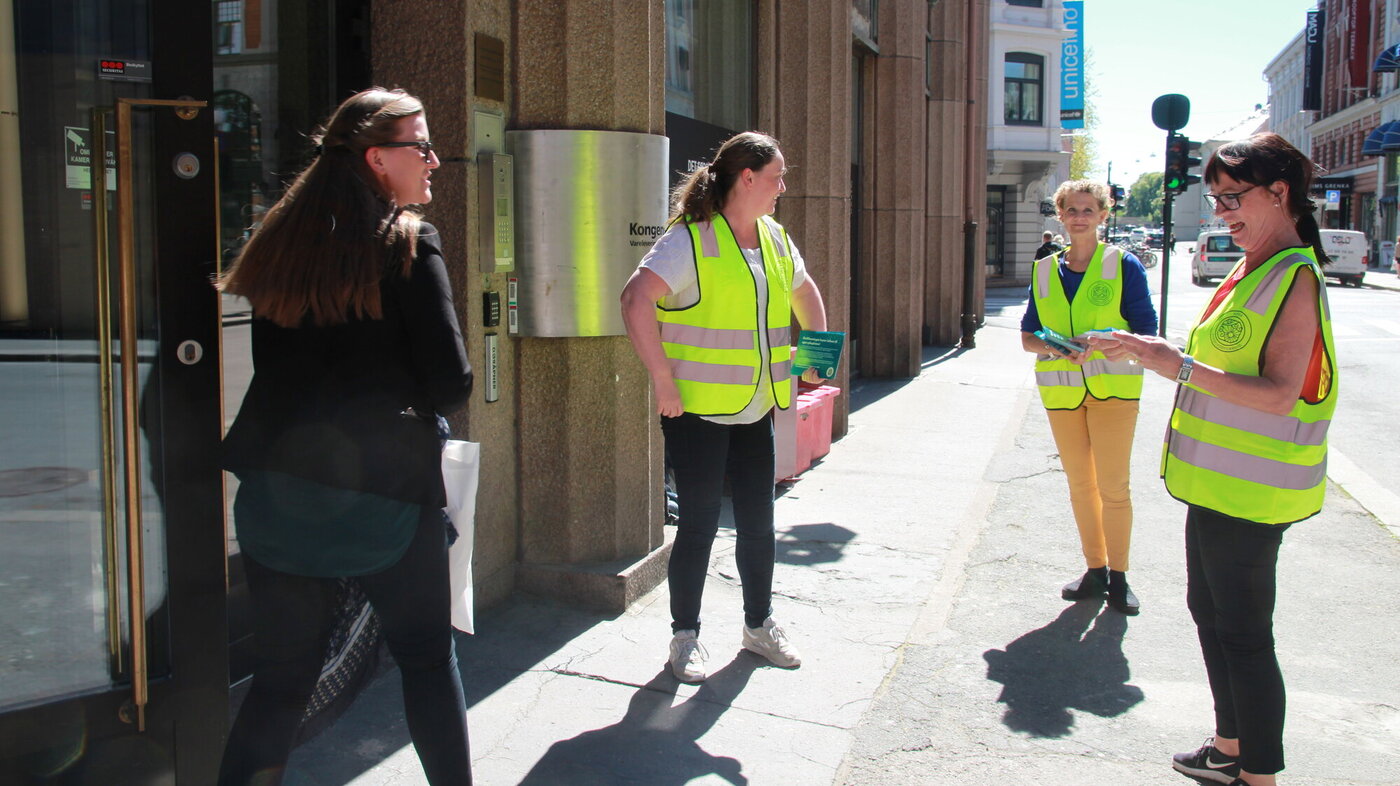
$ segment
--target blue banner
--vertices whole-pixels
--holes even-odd
[[[1063,39],[1060,62],[1061,89],[1060,94],[1060,127],[1067,129],[1082,129],[1084,125],[1084,108],[1085,74],[1084,67],[1083,0],[1064,0],[1064,24],[1070,35]]]

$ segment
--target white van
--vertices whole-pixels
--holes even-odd
[[[1369,241],[1363,232],[1351,230],[1325,229],[1320,231],[1323,249],[1332,262],[1322,268],[1325,276],[1338,279],[1342,283],[1358,287],[1362,285],[1369,255]]]
[[[1230,273],[1244,253],[1234,242],[1228,230],[1206,230],[1198,235],[1192,259],[1192,282],[1198,286],[1208,286],[1210,279],[1222,279]]]

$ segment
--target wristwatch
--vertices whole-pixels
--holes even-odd
[[[1185,355],[1181,365],[1176,375],[1176,381],[1181,384],[1185,384],[1190,381],[1194,367],[1194,358],[1189,355]]]

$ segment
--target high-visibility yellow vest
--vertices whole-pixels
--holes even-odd
[[[1311,404],[1301,394],[1287,415],[1272,414],[1223,400],[1188,384],[1179,388],[1164,446],[1161,471],[1169,493],[1177,499],[1237,518],[1268,524],[1285,524],[1305,519],[1321,510],[1326,482],[1327,433],[1337,400],[1335,355],[1325,283],[1312,249],[1286,249],[1240,280],[1215,310],[1192,330],[1186,351],[1202,363],[1236,374],[1259,376],[1265,346],[1287,294],[1297,276],[1315,276],[1319,294],[1318,311],[1325,352],[1322,373]],[[1312,353],[1312,342],[1295,350]]]
[[[693,245],[700,298],[694,305],[678,308],[656,307],[663,347],[686,412],[709,416],[738,414],[746,408],[757,392],[762,361],[758,330],[765,330],[770,348],[769,368],[773,397],[780,410],[789,408],[791,400],[791,295],[794,265],[784,229],[769,217],[759,219],[758,234],[768,293],[766,315],[758,314],[757,281],[725,219],[717,213],[711,222],[687,223]]]
[[[1087,331],[1107,328],[1128,329],[1129,325],[1122,315],[1122,250],[1099,242],[1072,303],[1067,299],[1058,270],[1062,251],[1034,262],[1032,292],[1041,324],[1063,335],[1074,337],[1077,343],[1088,345],[1084,335]],[[1142,367],[1125,361],[1110,361],[1100,352],[1093,352],[1082,366],[1057,355],[1040,355],[1034,367],[1043,404],[1047,409],[1070,410],[1078,408],[1088,394],[1100,399],[1140,399],[1142,387]]]

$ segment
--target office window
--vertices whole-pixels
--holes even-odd
[[[221,55],[238,54],[242,51],[242,0],[220,0],[216,5],[216,19],[215,42],[216,53]]]
[[[666,111],[728,129],[747,129],[752,124],[753,74],[753,0],[666,0],[667,35]]]
[[[1005,55],[1004,84],[1004,122],[1009,125],[1043,125],[1043,103],[1044,57],[1026,53],[1012,52]]]

